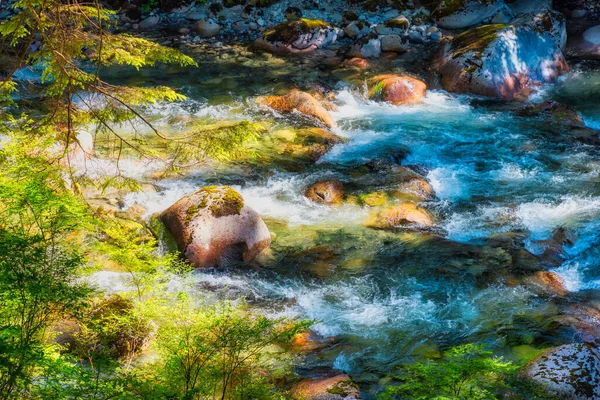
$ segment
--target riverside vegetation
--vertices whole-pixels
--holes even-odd
[[[597,229],[600,216],[597,85],[600,80],[594,61],[556,82],[557,77],[568,73],[564,15],[551,9],[519,12],[520,2],[467,0],[448,2],[332,2],[322,7],[358,9],[340,16],[344,34],[315,5],[292,1],[225,2],[82,2],[78,0],[16,0],[0,22],[0,399],[463,399],[600,398],[600,380]],[[189,38],[186,25],[167,34],[152,28],[184,19],[206,39]],[[247,20],[228,21],[228,13],[245,12]],[[439,81],[442,87],[431,90],[424,81]]]

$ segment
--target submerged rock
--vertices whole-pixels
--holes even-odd
[[[291,388],[290,392],[292,399],[299,400],[351,400],[360,398],[358,387],[352,381],[348,375],[344,374],[340,374],[332,377],[310,379],[304,379],[297,383]]]
[[[505,25],[498,24],[481,26],[462,33],[447,43],[434,64],[441,76],[442,87],[451,92],[470,93],[493,97],[500,97],[508,99],[527,96],[534,86],[553,81],[569,69],[568,65],[560,49],[551,38],[529,24],[521,25]]]
[[[380,75],[373,78],[369,81],[369,98],[378,99],[397,105],[416,103],[420,102],[425,96],[427,87],[425,83],[415,78],[404,75]]]
[[[541,294],[553,296],[566,296],[568,292],[565,287],[564,279],[554,272],[546,271],[539,271],[526,278],[525,282],[535,290],[541,292]]]
[[[431,227],[433,224],[433,220],[429,213],[415,204],[408,202],[404,202],[382,210],[371,216],[370,220],[368,221],[367,225],[373,228],[380,229],[393,229],[412,226],[421,227]]]
[[[584,344],[567,344],[549,350],[541,354],[525,367],[523,374],[529,380],[545,389],[551,394],[558,397],[576,400],[590,400],[600,398],[600,355],[597,349],[592,346]]]
[[[303,19],[291,21],[287,21],[264,33],[260,38],[255,41],[255,46],[261,49],[274,53],[308,53],[336,42],[338,35],[338,29],[332,27],[324,21],[318,20]]]
[[[256,212],[245,204],[241,195],[228,186],[207,186],[179,200],[161,214],[162,221],[175,238],[179,249],[192,264],[199,268],[222,266],[241,261],[247,262],[252,260],[263,250],[269,246],[271,238],[269,231],[262,219]]]
[[[314,202],[330,205],[337,205],[341,204],[344,194],[344,187],[342,182],[338,179],[329,179],[312,184],[306,189],[305,194],[306,197]]]
[[[471,27],[482,23],[484,20],[492,18],[499,14],[506,14],[514,16],[512,10],[501,0],[440,0],[437,7],[432,14],[432,16],[438,25],[447,29],[461,29]]]
[[[330,128],[336,125],[334,120],[330,113],[315,98],[309,94],[298,90],[294,90],[285,96],[270,96],[260,99],[261,104],[283,113],[291,113],[295,111],[312,118],[324,125]]]

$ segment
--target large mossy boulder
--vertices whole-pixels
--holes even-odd
[[[253,260],[259,253],[270,245],[271,236],[267,227],[259,215],[252,209],[244,204],[244,200],[240,194],[228,186],[207,186],[179,200],[161,214],[161,219],[176,241],[179,249],[192,264],[199,268],[224,266],[243,261],[247,262]]]
[[[301,19],[292,21],[286,21],[263,34],[260,38],[255,41],[255,46],[260,49],[273,53],[308,53],[336,42],[338,35],[338,29],[321,20],[313,20],[302,18]]]
[[[578,400],[590,400],[600,398],[600,355],[595,347],[585,344],[568,344],[547,350],[533,360],[525,367],[523,374],[526,378],[547,391],[553,396],[560,398]]]
[[[378,75],[369,80],[369,97],[372,99],[379,99],[395,105],[409,104],[421,102],[425,96],[427,87],[425,83],[415,78],[405,75],[396,75],[388,74],[386,75]]]
[[[505,4],[503,0],[440,0],[437,7],[433,11],[432,16],[438,25],[443,28],[450,29],[463,29],[477,25],[485,21],[494,19],[494,17],[510,19],[514,14],[510,8]]]
[[[481,26],[467,31],[455,37],[445,45],[435,61],[435,67],[439,73],[443,88],[451,92],[466,93],[509,99],[526,97],[537,85],[555,81],[559,76],[570,69],[561,51],[552,38],[531,24],[511,25],[494,24]]]
[[[290,113],[297,112],[308,117],[329,128],[335,127],[336,123],[332,116],[322,104],[310,94],[298,90],[294,90],[284,96],[268,96],[263,98],[259,98],[259,103],[264,106],[271,108],[277,112],[286,113]]]

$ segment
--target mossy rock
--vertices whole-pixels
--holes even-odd
[[[329,24],[321,20],[314,20],[303,18],[293,21],[285,21],[263,35],[264,39],[268,41],[275,42],[291,43],[297,40],[302,35],[317,30],[330,28]]]
[[[457,58],[469,52],[473,52],[476,59],[481,59],[483,53],[493,41],[497,38],[500,31],[507,27],[507,25],[501,24],[494,24],[490,25],[485,25],[477,27],[462,33],[453,38],[450,45],[451,47],[452,58]],[[473,66],[475,71],[477,67]]]
[[[188,221],[192,220],[198,213],[206,211],[210,212],[211,215],[217,218],[232,215],[239,215],[244,205],[244,201],[241,195],[230,187],[228,186],[205,186],[193,195],[202,196],[197,206],[192,206],[187,209],[187,217]]]

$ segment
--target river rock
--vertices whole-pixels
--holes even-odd
[[[221,28],[219,24],[211,19],[206,20],[202,20],[198,21],[193,24],[193,30],[201,36],[204,37],[210,37],[214,36],[218,34]]]
[[[350,38],[360,38],[368,35],[371,31],[369,24],[363,21],[354,21],[348,24],[344,30],[344,33]]]
[[[258,39],[254,42],[256,47],[273,53],[307,53],[327,46],[336,42],[339,30],[320,20],[311,20],[302,18],[296,21],[287,21],[266,32]]]
[[[314,97],[307,93],[298,90],[294,90],[285,96],[269,96],[259,100],[263,105],[271,108],[279,112],[287,113],[291,113],[295,111],[307,116],[330,128],[336,125],[335,121],[331,115]]]
[[[416,226],[417,227],[430,227],[434,224],[432,218],[427,211],[410,202],[403,202],[378,212],[370,217],[367,225],[373,228],[380,229],[394,229],[404,227]]]
[[[259,215],[252,209],[244,204],[244,200],[240,194],[228,186],[207,186],[194,193],[184,197],[171,206],[161,214],[161,219],[176,240],[179,249],[190,262],[198,268],[224,266],[241,261],[247,262],[252,260],[262,251],[269,246],[271,239],[269,230]]]
[[[462,29],[474,26],[480,24],[486,19],[490,19],[500,13],[508,13],[514,17],[511,9],[501,0],[440,0],[436,9],[433,11],[432,16],[438,25],[443,28],[450,29]]]
[[[344,374],[340,374],[332,377],[320,378],[310,378],[304,379],[295,384],[290,390],[291,398],[297,400],[347,400],[360,399],[358,387],[352,381],[348,375]]]
[[[348,60],[344,60],[343,67],[348,68],[353,68],[362,70],[366,69],[370,67],[370,65],[369,61],[363,58],[357,57],[355,57]]]
[[[579,304],[571,305],[565,310],[564,315],[558,317],[557,320],[562,324],[573,328],[577,333],[578,338],[581,342],[596,346],[596,347],[600,346],[600,306],[592,302],[588,304]]]
[[[415,78],[405,75],[389,75],[380,75],[373,78],[369,81],[369,97],[375,99],[379,99],[396,105],[418,103],[425,97],[427,87],[425,83]]]
[[[160,22],[160,17],[155,15],[152,15],[142,20],[139,24],[139,29],[146,30],[152,29],[153,28],[157,26]]]
[[[342,182],[338,179],[327,179],[329,180],[320,181],[313,184],[308,187],[305,192],[306,197],[314,202],[330,205],[337,205],[341,204],[344,194],[344,187]]]
[[[525,15],[514,21],[518,24],[528,25],[532,27],[537,31],[550,38],[559,49],[564,50],[567,40],[566,19],[562,13],[547,9],[549,10],[536,11]]]
[[[591,400],[600,398],[600,355],[597,349],[590,345],[578,343],[579,344],[566,344],[546,351],[537,357],[525,367],[523,374],[527,379],[547,390],[552,395],[567,399],[580,400]]]
[[[600,25],[596,25],[584,31],[580,38],[575,42],[574,48],[579,56],[594,58],[600,57]]]
[[[541,10],[548,10],[552,8],[552,0],[505,0],[506,4],[511,8],[515,15],[522,14],[527,14],[540,11]]]
[[[557,77],[570,69],[559,47],[548,37],[530,25],[525,25],[487,25],[474,28],[457,36],[446,44],[434,64],[440,74],[442,87],[450,92],[469,93],[493,97],[500,97],[508,99],[526,97],[534,87],[541,84],[555,81]]]
[[[433,200],[435,197],[435,191],[429,182],[424,178],[415,173],[411,173],[411,175],[406,177],[404,181],[397,186],[394,196],[398,198],[410,197],[411,198],[420,201]]]
[[[298,20],[303,17],[302,16],[302,11],[297,7],[288,7],[285,11],[285,16],[288,21],[293,21]]]
[[[349,56],[365,58],[378,58],[381,54],[381,40],[376,37],[372,37],[370,35],[359,40],[353,45],[348,54]]]
[[[401,52],[406,51],[406,46],[404,46],[402,40],[401,36],[391,34],[393,35],[386,35],[381,37],[381,47],[382,51],[387,52]]]
[[[548,271],[539,271],[526,278],[526,283],[535,290],[545,295],[555,296],[559,296],[563,297],[569,294],[565,286],[564,279],[554,272]]]

